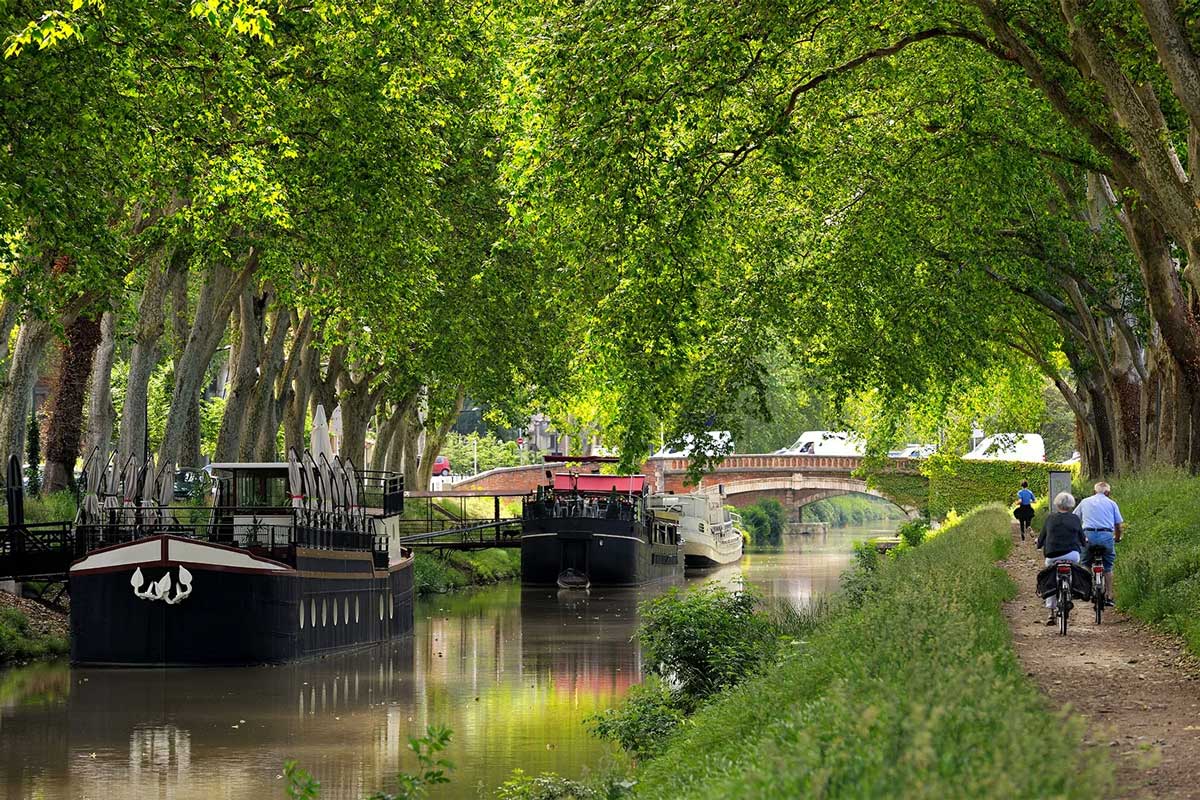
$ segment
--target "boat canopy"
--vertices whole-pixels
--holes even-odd
[[[615,491],[619,494],[641,494],[645,488],[647,478],[643,475],[617,475],[556,473],[554,477],[553,486],[556,491],[576,491],[598,493],[607,493]]]

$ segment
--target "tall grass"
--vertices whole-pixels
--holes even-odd
[[[952,529],[902,556],[878,563],[868,601],[857,606],[841,602],[781,664],[717,697],[675,735],[666,751],[642,767],[637,777],[638,798],[823,797],[961,797],[984,798],[1039,797],[1086,798],[1101,796],[1111,785],[1110,765],[1104,756],[1082,748],[1080,725],[1052,716],[1016,660],[999,604],[1015,592],[1012,582],[993,562],[1010,547],[1008,510],[991,505],[970,515]]]
[[[1113,499],[1117,501],[1127,522],[1126,535],[1118,545],[1114,577],[1116,598],[1120,607],[1138,617],[1182,636],[1193,653],[1200,653],[1200,480],[1181,471],[1157,470],[1113,481]]]
[[[414,584],[416,594],[443,593],[473,585],[480,585],[518,577],[520,573],[520,554],[516,549],[490,548],[484,550],[438,554],[427,552],[417,552],[414,563]]]

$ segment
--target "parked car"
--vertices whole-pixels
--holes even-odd
[[[183,468],[175,470],[174,479],[173,497],[177,500],[192,500],[203,496],[210,486],[211,476],[209,472],[205,470]]]
[[[899,449],[888,452],[889,457],[894,458],[916,459],[929,457],[937,450],[937,445],[928,444],[910,443]]]
[[[435,457],[433,465],[432,474],[436,476],[447,476],[451,475],[451,465],[449,457],[443,455],[439,455]]]
[[[1029,433],[1003,433],[985,437],[975,448],[962,457],[966,460],[1003,460],[1033,462],[1045,461],[1045,449],[1043,439],[1040,435]]]
[[[797,455],[862,456],[865,451],[864,441],[856,434],[851,432],[819,431],[805,431],[790,447],[775,451],[779,454]]]

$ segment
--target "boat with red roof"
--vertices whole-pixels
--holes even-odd
[[[647,484],[645,475],[623,475],[583,474],[572,471],[550,475],[550,481],[525,498],[523,506],[521,544],[522,582],[532,585],[556,585],[566,575],[574,585],[585,581],[592,586],[629,586],[683,575],[682,543],[677,519],[658,518],[646,508]]]

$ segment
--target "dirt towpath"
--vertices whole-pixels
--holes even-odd
[[[1089,739],[1107,747],[1116,763],[1119,798],[1200,798],[1200,778],[1195,769],[1200,762],[1200,664],[1173,638],[1155,632],[1118,611],[1107,609],[1101,626],[1095,626],[1091,605],[1076,604],[1067,637],[1059,636],[1057,627],[1045,626],[1046,611],[1035,591],[1035,576],[1044,564],[1031,539],[1022,543],[1014,525],[1014,548],[1004,565],[1019,586],[1017,597],[1004,608],[1013,635],[1014,647],[1026,671],[1057,708],[1068,707],[1086,719]]]

